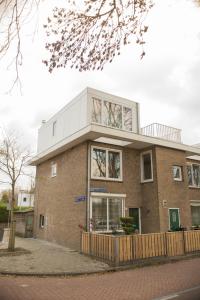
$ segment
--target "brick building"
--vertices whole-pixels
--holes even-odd
[[[189,228],[200,224],[200,148],[182,144],[180,130],[159,124],[153,124],[144,128],[140,128],[139,115],[139,104],[129,100],[89,88],[87,88],[48,121],[43,123],[38,133],[38,153],[30,163],[37,166],[35,204],[35,226],[34,233],[36,237],[44,239],[77,249],[79,248],[80,234],[80,224],[91,230],[101,232],[109,232],[115,230],[120,230],[119,216],[134,216],[135,228],[142,233],[176,230],[181,226]]]

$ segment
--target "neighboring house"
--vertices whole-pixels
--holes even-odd
[[[79,249],[80,237],[79,224],[86,227],[88,231],[107,232],[120,229],[120,216],[134,216],[135,228],[141,233],[146,233],[173,230],[177,230],[181,225],[189,229],[193,225],[200,225],[200,148],[186,145],[181,142],[181,130],[158,124],[153,124],[142,129],[140,127],[139,104],[126,99],[89,88],[87,88],[47,122],[43,122],[38,134],[38,152],[31,164],[37,166],[34,235],[39,238],[59,243],[75,249]]]
[[[18,194],[17,202],[17,206],[20,207],[34,207],[34,192],[32,191],[20,190]]]

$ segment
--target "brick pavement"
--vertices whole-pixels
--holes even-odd
[[[112,273],[107,273],[103,275],[94,275],[69,278],[53,278],[15,277],[0,277],[0,300],[87,300],[151,300],[158,297],[196,286],[200,285],[200,258],[194,258],[189,260],[176,262],[163,265],[147,267],[131,270]]]
[[[81,254],[68,248],[44,241],[35,239],[27,239],[16,237],[16,247],[21,247],[32,252],[29,254],[25,254],[18,256],[4,256],[0,257],[0,271],[13,272],[40,273],[52,273],[75,272],[85,272],[105,270],[110,266],[94,259],[92,259]]]

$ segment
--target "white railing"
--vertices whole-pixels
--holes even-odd
[[[179,143],[181,143],[181,129],[179,129],[171,127],[161,124],[157,123],[152,123],[154,124],[151,124],[142,128],[141,129],[141,134],[144,135],[158,138]]]

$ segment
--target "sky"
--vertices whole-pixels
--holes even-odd
[[[53,74],[48,73],[47,68],[42,63],[42,59],[46,58],[47,54],[44,48],[47,38],[42,27],[54,3],[62,3],[55,1],[48,6],[45,1],[41,4],[37,30],[33,37],[32,20],[24,30],[22,42],[23,63],[20,69],[20,75],[22,86],[22,92],[16,87],[8,94],[15,75],[13,67],[8,66],[13,56],[13,48],[0,63],[0,126],[17,130],[23,137],[24,144],[29,145],[34,153],[37,145],[37,132],[43,119],[47,120],[87,86],[136,101],[140,103],[140,109],[141,127],[155,122],[175,127],[182,129],[182,139],[185,144],[191,144],[200,143],[200,28],[199,24],[200,16],[200,8],[196,7],[191,0],[155,0],[155,5],[145,21],[149,28],[145,38],[146,43],[145,48],[146,56],[140,61],[140,56],[142,49],[134,44],[129,45],[123,48],[122,54],[110,64],[106,65],[103,71],[79,72],[70,68],[56,70]]]

